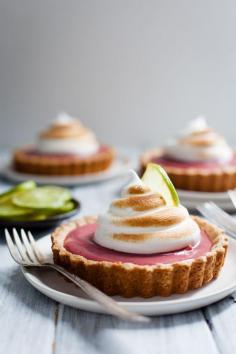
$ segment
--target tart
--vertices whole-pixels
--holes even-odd
[[[128,186],[123,193],[122,198],[113,201],[107,213],[98,217],[84,217],[61,226],[52,233],[52,249],[54,262],[64,267],[69,271],[81,277],[109,295],[118,295],[126,297],[132,297],[139,296],[147,298],[158,295],[163,296],[169,296],[176,293],[181,294],[193,289],[197,289],[217,278],[224,263],[228,245],[227,236],[217,227],[198,217],[191,217],[183,206],[166,203],[166,198],[142,184],[137,184],[137,176],[136,183]]]
[[[143,153],[140,160],[141,166],[141,172],[144,171],[149,162],[157,163],[164,167],[171,179],[177,189],[186,190],[208,192],[223,192],[236,187],[236,153],[228,146],[223,138],[207,126],[206,122],[202,118],[198,119],[191,123],[189,127],[179,138],[172,141],[163,148],[156,148]]]
[[[47,130],[40,134],[37,143],[33,146],[24,147],[16,150],[14,153],[12,162],[14,170],[24,173],[42,175],[47,175],[70,176],[81,175],[103,171],[109,168],[113,161],[115,153],[113,148],[109,146],[99,144],[96,139],[93,133],[82,125],[79,121],[63,113],[57,119]]]

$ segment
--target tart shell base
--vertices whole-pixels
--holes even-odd
[[[100,172],[105,170],[109,168],[114,159],[115,155],[114,149],[110,147],[106,147],[106,149],[86,158],[77,157],[71,158],[66,158],[62,159],[55,157],[56,158],[49,157],[42,155],[31,155],[27,153],[27,149],[16,150],[14,154],[12,163],[14,170],[24,173],[50,176],[54,175],[61,176],[75,176],[87,174]]]
[[[167,166],[163,164],[163,166],[172,182],[177,189],[194,191],[209,192],[223,192],[232,189],[236,188],[236,166],[227,166],[210,170],[202,168],[195,168],[197,167],[187,168]],[[162,156],[163,152],[161,149],[154,149],[143,154],[140,159],[141,165],[141,174],[144,172],[149,162],[153,162],[155,158]]]
[[[205,255],[198,258],[171,264],[159,264],[152,266],[141,266],[130,263],[114,263],[103,261],[97,261],[89,260],[81,256],[70,253],[63,246],[64,239],[67,234],[76,227],[89,223],[93,223],[96,219],[95,217],[85,217],[58,228],[52,235],[52,250],[55,263],[62,266],[72,273],[77,275],[86,280],[110,296],[119,295],[128,298],[138,296],[146,298],[157,296],[169,296],[173,294],[180,294],[185,293],[190,290],[200,288],[214,279],[218,277],[220,271],[224,263],[228,243],[227,238],[223,231],[213,225],[198,217],[193,217],[198,224],[208,235],[213,243],[212,250]]]

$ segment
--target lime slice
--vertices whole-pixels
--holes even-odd
[[[43,214],[39,213],[41,214],[34,214],[27,216],[18,217],[16,220],[21,221],[38,221],[45,220],[49,217],[47,215]]]
[[[47,209],[52,210],[59,209],[64,206],[65,202],[71,199],[71,195],[70,191],[64,188],[53,186],[46,186],[44,187],[38,187],[34,189],[17,193],[17,194],[12,197],[12,201],[14,205],[19,206],[24,208],[39,209]]]
[[[38,209],[38,211],[37,212],[35,208],[34,211],[35,212],[42,214],[43,214],[48,217],[52,217],[51,216],[63,214],[69,212],[75,208],[75,205],[73,201],[67,201],[62,207],[55,209]]]
[[[35,221],[38,220],[45,220],[51,217],[63,214],[69,212],[75,208],[75,205],[73,201],[68,201],[59,209],[55,209],[51,210],[47,209],[48,210],[41,210],[43,209],[34,212],[34,213],[30,215],[25,217],[21,217],[22,221],[23,219]]]
[[[58,214],[65,213],[66,213],[74,209],[75,207],[75,205],[73,201],[68,201],[59,209],[58,210]]]
[[[149,187],[149,188],[155,192],[157,192],[161,195],[162,195],[166,202],[168,206],[178,206],[179,204],[179,198],[174,186],[171,181],[165,170],[160,166],[156,164],[150,162],[147,166],[146,170],[142,178],[143,183]]]
[[[7,217],[1,218],[0,216],[0,219],[3,219],[9,221],[24,221],[22,222],[31,221],[38,221],[45,220],[49,217],[48,216],[40,213],[41,214],[34,214],[30,213],[32,214],[22,215],[17,215],[13,217]]]
[[[9,219],[14,219],[17,217],[23,217],[23,215],[26,219],[26,216],[32,214],[32,212],[31,210],[15,206],[11,202],[7,202],[5,203],[1,203],[0,206],[0,218],[2,219],[6,219],[11,220]]]
[[[29,190],[36,188],[36,183],[34,181],[30,180],[25,182],[24,182],[17,185],[12,189],[14,189],[18,191],[22,191]]]
[[[16,193],[20,191],[30,190],[35,188],[36,186],[35,182],[33,181],[26,181],[26,182],[19,184],[12,188],[1,194],[0,195],[0,203],[6,201]]]

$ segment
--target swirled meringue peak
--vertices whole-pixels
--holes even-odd
[[[233,151],[228,145],[225,140],[222,136],[215,132],[208,126],[204,117],[199,117],[191,122],[188,126],[178,138],[171,141],[164,147],[165,155],[170,158],[177,160],[189,162],[193,162],[197,161],[201,162],[218,161],[226,162],[230,160],[233,156]]]
[[[76,119],[63,112],[58,115],[56,119],[49,128],[40,134],[37,145],[37,150],[44,153],[61,154],[78,154],[84,156],[90,155],[94,153],[99,149],[99,145],[94,134],[88,129],[81,124],[78,119]]]
[[[179,250],[188,246],[194,246],[200,241],[200,230],[197,224],[190,216],[186,208],[181,205],[175,206],[168,206],[162,196],[158,193],[154,192],[139,179],[135,172],[131,171],[131,181],[123,190],[121,198],[114,200],[111,204],[107,213],[98,217],[98,226],[94,238],[95,242],[104,247],[114,250],[128,253],[141,254],[150,254],[168,252]]]

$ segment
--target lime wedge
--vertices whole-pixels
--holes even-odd
[[[6,201],[16,193],[20,191],[30,190],[35,188],[36,186],[35,182],[33,181],[26,181],[26,182],[19,184],[12,188],[1,194],[0,195],[0,203]]]
[[[53,210],[62,208],[67,201],[71,199],[71,195],[70,191],[64,188],[59,187],[55,186],[47,186],[43,187],[38,187],[32,190],[24,191],[18,193],[12,197],[12,201],[14,205],[25,208],[38,209],[49,209]]]
[[[162,195],[166,202],[168,206],[178,206],[179,204],[179,198],[174,186],[171,181],[165,170],[160,166],[156,164],[152,163],[148,163],[146,170],[142,178],[143,183],[149,187],[152,191],[157,192],[161,195]]]

